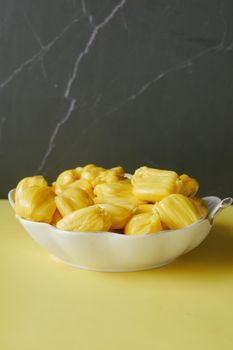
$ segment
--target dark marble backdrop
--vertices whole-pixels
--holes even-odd
[[[88,163],[94,163],[106,166],[123,165],[129,171],[143,164],[190,173],[201,181],[202,194],[232,195],[233,183],[233,0],[227,0],[70,0],[6,0],[0,2],[0,197],[4,197],[20,178],[33,174],[45,174],[51,181],[61,170]]]

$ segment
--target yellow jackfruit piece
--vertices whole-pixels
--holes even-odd
[[[77,169],[69,169],[71,170],[66,170],[61,173],[60,173],[55,182],[57,186],[65,187],[66,186],[72,183],[79,178],[79,176],[76,170]]]
[[[176,192],[187,196],[190,197],[190,196],[194,196],[197,192],[199,188],[199,185],[196,179],[192,178],[185,174],[184,174],[180,176],[176,183]]]
[[[83,170],[83,167],[77,167],[74,169],[76,174],[77,178],[80,178]]]
[[[186,227],[192,224],[201,218],[200,212],[198,210],[195,204],[187,197],[181,194],[171,194],[159,202],[155,204],[155,206],[158,212],[162,222],[170,229],[178,229]]]
[[[90,182],[86,180],[82,179],[80,179],[73,182],[73,183],[68,186],[69,187],[73,187],[80,188],[87,192],[88,194],[92,196],[93,194],[93,188]]]
[[[103,197],[94,197],[93,200],[95,204],[105,204],[105,203],[109,204],[118,205],[118,206],[126,208],[130,210],[134,210],[137,206],[137,199],[134,200],[133,198],[116,196],[112,195],[106,195]]]
[[[127,196],[131,196],[133,193],[133,188],[131,183],[130,180],[126,179],[124,180],[122,180],[115,183],[109,184],[104,184],[106,183],[96,185],[94,189],[94,193],[96,196],[109,195]]]
[[[163,230],[160,219],[157,213],[156,212],[152,213],[143,213],[134,215],[125,226],[124,233],[127,235],[138,235],[149,234],[157,232]]]
[[[69,187],[65,190],[59,195],[55,197],[55,199],[56,205],[59,211],[62,216],[65,216],[78,209],[80,209],[89,206],[93,204],[93,202],[88,193],[80,188],[70,186],[72,187]]]
[[[121,180],[124,178],[124,170],[122,167],[118,166],[110,169],[108,169],[100,173],[92,182],[93,187],[94,187],[99,184],[104,183],[110,184]]]
[[[75,211],[64,217],[64,218],[57,222],[57,228],[67,231],[88,232],[104,232],[108,231],[111,226],[111,219],[109,214],[104,209],[97,205],[93,205],[85,208],[79,209]]]
[[[85,165],[83,168],[82,166],[82,171],[85,170],[89,170],[97,167],[97,165],[93,164],[89,164]]]
[[[49,223],[52,221],[54,213],[56,209],[56,205],[54,199],[54,194],[52,188],[47,186],[41,186],[43,187],[36,186],[32,186],[24,189],[20,195],[15,202],[15,210],[16,214],[23,218],[31,221],[35,221]]]
[[[129,180],[123,180],[110,184],[101,184],[97,185],[94,189],[94,193],[96,196],[93,200],[95,201],[94,202],[99,204],[101,203],[105,203],[118,205],[132,210],[133,209],[138,205],[142,203],[133,193],[132,190],[133,188]]]
[[[26,177],[21,180],[17,185],[15,193],[15,199],[18,199],[20,196],[23,190],[27,188],[32,186],[36,186],[41,187],[48,186],[48,184],[44,177],[42,176],[32,176],[30,177]]]
[[[52,225],[56,226],[57,222],[62,219],[62,217],[58,209],[56,209],[53,216],[51,223],[51,225]]]
[[[52,184],[52,188],[53,192],[57,195],[61,194],[66,188],[68,186],[65,186],[61,185],[56,182],[53,182]]]
[[[100,204],[99,206],[104,209],[110,214],[111,219],[112,223],[110,229],[120,229],[124,228],[124,227],[129,220],[132,215],[133,211],[130,209],[113,204],[106,203],[104,204]]]
[[[60,185],[59,183],[55,182],[52,183],[52,187],[54,192],[57,194],[55,195],[60,195],[63,191],[70,187],[75,187],[80,188],[86,191],[89,195],[93,197],[94,196],[93,192],[93,188],[89,181],[81,179],[79,179],[67,185]]]
[[[140,204],[136,209],[136,214],[145,213],[152,213],[154,208],[154,204]]]
[[[206,218],[208,214],[208,208],[207,203],[202,199],[197,197],[193,197],[189,199],[195,204],[195,205],[202,218]]]
[[[134,174],[131,180],[132,184],[134,188],[133,192],[139,199],[147,201],[154,202],[159,201],[165,197],[175,192],[176,188],[176,182],[178,178],[178,174],[173,171],[162,170],[145,167],[140,167],[142,168],[137,169]]]
[[[76,186],[81,188],[85,190],[92,185],[85,183],[87,181],[81,180],[80,179],[81,174],[83,170],[82,166],[77,168],[63,171],[57,178],[57,179],[54,183],[53,181],[52,187],[54,191],[57,195],[61,194],[66,188],[74,184]]]
[[[83,179],[89,181],[92,185],[92,183],[96,178],[98,176],[104,172],[106,171],[106,169],[102,167],[98,167],[93,164],[88,164],[90,165],[85,166],[82,171],[81,175],[81,179]]]

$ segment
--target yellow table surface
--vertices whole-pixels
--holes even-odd
[[[219,215],[209,236],[198,248],[165,267],[148,271],[128,273],[103,273],[80,270],[67,266],[54,258],[34,242],[21,227],[7,201],[3,200],[0,203],[0,350],[7,350],[66,350],[84,350],[147,349],[170,350],[179,349],[233,350],[233,207],[228,208]]]

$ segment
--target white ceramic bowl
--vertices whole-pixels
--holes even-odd
[[[207,236],[211,228],[211,222],[207,219],[202,219],[190,226],[183,229],[163,231],[154,234],[129,236],[121,234],[106,232],[97,233],[91,232],[69,232],[60,230],[49,224],[29,221],[16,216],[25,229],[34,240],[48,251],[66,263],[79,268],[101,271],[121,272],[122,271],[136,271],[158,267],[169,263],[178,257],[197,247]],[[218,197],[205,197],[209,207],[210,214],[215,212],[221,201]],[[14,209],[14,190],[11,190],[8,196],[10,204]]]

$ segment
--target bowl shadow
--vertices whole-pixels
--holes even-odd
[[[211,230],[211,232],[203,243],[192,251],[182,256],[169,265],[156,269],[146,271],[146,275],[155,275],[157,274],[166,276],[171,274],[184,277],[182,276],[184,275],[191,278],[198,277],[199,279],[202,277],[222,275],[226,273],[233,272],[233,229],[226,225],[220,224],[216,224]]]

